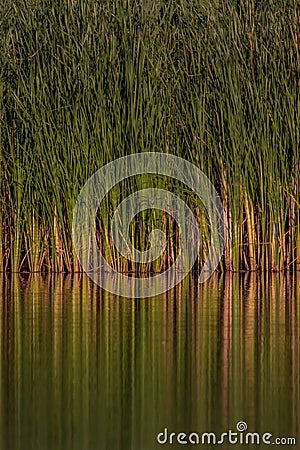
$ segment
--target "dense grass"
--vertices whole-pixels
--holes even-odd
[[[196,164],[213,182],[222,197],[226,214],[228,241],[221,268],[253,270],[257,269],[278,270],[298,267],[300,254],[299,196],[299,134],[300,102],[299,51],[300,27],[297,1],[204,1],[188,0],[163,2],[46,0],[22,0],[14,2],[3,0],[0,7],[0,102],[1,125],[0,174],[0,266],[3,270],[58,271],[79,269],[71,244],[71,220],[77,195],[89,176],[105,164],[123,155],[143,151],[169,152],[183,157]],[[99,214],[98,229],[100,245],[108,260],[120,270],[136,270],[134,266],[116,254],[109,233],[110,214],[122,197],[146,182],[138,179],[125,184],[108,197]],[[152,223],[161,223],[170,237],[165,256],[144,270],[162,270],[174,260],[178,246],[178,229],[169,217],[153,212],[146,217],[147,228],[137,219],[132,226],[132,241],[138,246],[145,244]],[[177,189],[198,215],[202,238],[200,262],[205,258],[210,239],[209,226],[192,193]],[[158,184],[171,187],[165,179]]]

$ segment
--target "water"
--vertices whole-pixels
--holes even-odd
[[[273,441],[276,437],[294,437],[299,441],[293,448],[300,447],[299,422],[300,397],[299,374],[299,352],[300,286],[296,278],[275,274],[262,277],[254,275],[214,276],[200,288],[191,278],[162,296],[144,300],[120,299],[102,291],[84,276],[31,277],[26,279],[15,275],[11,279],[0,276],[1,295],[0,310],[0,450],[97,450],[183,448],[180,444],[159,445],[155,437],[167,427],[169,433],[214,432],[220,434],[229,430],[237,431],[236,425],[241,420],[248,424],[248,432],[271,433]],[[234,448],[248,448],[239,442]],[[218,448],[233,448],[224,443]],[[199,446],[211,449],[211,444]],[[190,449],[198,446],[186,445]]]

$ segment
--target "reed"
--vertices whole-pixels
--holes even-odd
[[[97,169],[123,155],[146,151],[170,152],[194,162],[213,182],[223,199],[228,235],[227,246],[220,268],[224,270],[278,270],[299,269],[300,233],[299,86],[299,15],[297,0],[259,2],[175,0],[161,2],[57,0],[20,0],[13,2],[3,0],[0,10],[0,271],[78,271],[79,267],[71,244],[71,221],[76,198],[85,182]],[[164,214],[142,215],[147,227],[142,226],[139,217],[132,224],[132,242],[140,249],[145,248],[151,224],[160,225],[168,234],[167,252],[154,264],[137,267],[118,255],[112,244],[109,226],[114,207],[140,184],[130,179],[101,205],[97,227],[99,244],[108,261],[120,271],[161,271],[172,263],[178,249],[179,232],[173,220]],[[205,259],[210,239],[209,225],[202,208],[192,195],[163,179],[159,185],[176,190],[191,206],[198,218],[202,240],[199,256],[199,265]]]

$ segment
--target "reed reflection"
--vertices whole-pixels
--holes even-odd
[[[83,276],[49,277],[32,276],[27,279],[16,277],[1,279],[2,289],[0,308],[0,371],[1,375],[0,396],[0,449],[56,449],[157,448],[156,435],[165,427],[176,432],[209,431],[221,432],[234,427],[239,420],[245,420],[252,430],[270,432],[278,436],[299,436],[299,284],[296,278],[274,274],[262,277],[256,274],[242,276],[230,275],[213,277],[205,284],[198,286],[191,277],[172,290],[158,297],[142,300],[125,299],[109,295]]]

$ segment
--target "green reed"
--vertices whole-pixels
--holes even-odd
[[[170,152],[194,162],[210,179],[223,199],[228,236],[221,268],[229,270],[280,270],[299,266],[300,240],[299,213],[299,118],[300,114],[299,91],[299,17],[296,1],[270,2],[205,1],[187,0],[165,2],[103,1],[20,1],[15,2],[3,1],[0,7],[0,140],[0,266],[3,270],[56,271],[78,271],[79,267],[71,242],[72,215],[77,196],[86,181],[97,169],[123,155],[146,151]],[[97,227],[99,245],[110,263],[119,270],[161,271],[175,259],[180,235],[172,219],[165,214],[142,216],[148,226],[142,226],[138,218],[132,225],[132,242],[141,249],[147,246],[147,237],[152,224],[161,225],[168,235],[167,253],[152,265],[136,267],[117,254],[112,242],[109,226],[115,206],[139,185],[139,181],[130,179],[101,205]],[[198,216],[201,236],[200,265],[207,254],[210,238],[209,224],[201,206],[190,193],[178,188],[178,192]],[[174,189],[169,179],[157,186]]]

